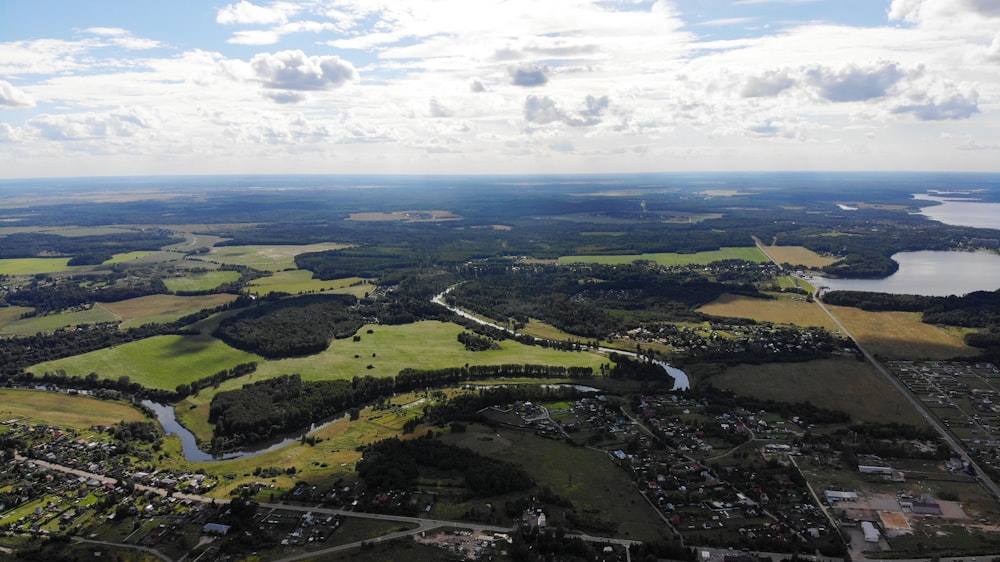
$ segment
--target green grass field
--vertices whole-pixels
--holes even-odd
[[[7,275],[31,275],[45,273],[51,273],[75,269],[67,265],[69,258],[17,258],[13,259],[0,259],[0,274]]]
[[[557,260],[561,263],[627,264],[638,260],[651,261],[663,266],[682,265],[707,264],[716,261],[732,259],[739,259],[754,262],[762,263],[770,261],[761,251],[754,247],[724,247],[719,250],[689,254],[667,253],[636,254],[630,255],[596,255],[562,256]]]
[[[294,257],[302,253],[341,249],[348,245],[329,243],[319,243],[321,244],[279,246],[273,245],[226,246],[214,247],[209,254],[196,256],[192,259],[247,266],[266,271],[278,271],[295,268]]]
[[[13,318],[8,321],[0,321],[0,333],[11,334],[33,334],[45,331],[51,331],[68,326],[106,322],[111,322],[117,320],[113,314],[99,307],[95,306],[89,310],[52,314],[21,319]]]
[[[95,371],[102,378],[117,379],[125,375],[132,381],[151,388],[173,390],[181,383],[188,383],[242,363],[262,360],[258,356],[237,350],[209,336],[159,336],[68,358],[43,363],[30,367],[28,371],[40,375],[47,371],[52,372],[63,370],[69,375],[85,376]]]
[[[457,335],[464,329],[456,324],[433,321],[426,321],[413,324],[394,326],[366,326],[359,330],[361,341],[355,342],[350,339],[335,340],[326,352],[308,357],[269,361],[258,369],[258,376],[275,376],[285,373],[300,373],[304,379],[348,378],[370,375],[379,377],[394,376],[403,368],[432,369],[468,365],[531,364],[543,364],[573,366],[588,366],[598,369],[600,364],[608,360],[600,354],[577,352],[565,352],[520,344],[509,340],[501,342],[501,350],[476,352],[467,351],[457,340]],[[374,330],[372,334],[366,333],[368,329]]]
[[[210,271],[208,272],[192,273],[183,277],[173,277],[164,279],[165,284],[169,290],[174,292],[181,291],[205,291],[214,289],[225,283],[229,283],[237,281],[240,277],[240,273],[235,271]]]
[[[1,389],[0,394],[0,421],[18,419],[36,424],[51,424],[59,427],[85,430],[97,425],[112,425],[120,421],[140,421],[146,419],[141,412],[124,403],[101,400],[83,396],[77,396],[60,393],[25,390]]]
[[[364,280],[356,277],[325,281],[313,278],[313,273],[307,270],[292,270],[290,271],[278,271],[268,277],[259,278],[250,282],[248,290],[261,296],[274,292],[282,292],[290,294],[299,294],[321,292],[341,293],[352,294],[357,297],[363,297],[365,293],[372,290],[374,286],[366,282],[361,284]]]

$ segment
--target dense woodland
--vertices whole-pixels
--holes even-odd
[[[331,294],[327,295],[309,295],[284,299],[251,307],[221,322],[213,335],[233,346],[269,358],[280,358],[313,354],[324,351],[333,339],[351,337],[363,324],[365,319],[352,309],[358,300],[350,295]]]

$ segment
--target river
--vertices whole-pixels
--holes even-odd
[[[172,406],[156,403],[145,399],[142,404],[154,411],[159,422],[167,435],[177,435],[181,440],[183,453],[186,460],[193,462],[213,462],[249,458],[263,454],[280,448],[300,440],[304,435],[323,428],[343,418],[341,417],[328,421],[319,426],[313,425],[308,431],[301,431],[294,435],[275,442],[262,445],[252,450],[231,452],[221,455],[214,455],[198,449],[197,440],[193,434],[176,420],[175,412]]]
[[[449,306],[444,300],[445,295],[453,290],[456,287],[452,286],[436,296],[432,300],[433,303],[443,306],[461,317],[469,319],[482,325],[488,326],[511,334],[516,335],[515,331],[503,326],[488,322],[466,312],[456,307]],[[662,367],[673,377],[674,381],[673,390],[685,390],[690,388],[690,383],[689,378],[685,372],[672,366],[665,362],[659,361],[654,362]],[[634,352],[626,351],[610,348],[599,347],[598,351],[604,353],[616,353],[632,357],[639,356]]]

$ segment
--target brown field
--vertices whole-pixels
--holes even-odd
[[[206,308],[222,305],[235,299],[235,295],[225,294],[213,294],[209,295],[187,297],[168,295],[154,295],[142,297],[111,303],[99,303],[95,306],[101,307],[123,321],[138,319],[148,320],[158,316],[175,314],[179,316]]]
[[[712,374],[707,377],[715,387],[730,389],[739,394],[785,402],[810,402],[816,406],[845,411],[857,420],[882,423],[897,422],[920,426],[924,424],[920,416],[871,364],[846,357],[799,363],[775,363],[760,365],[741,365],[726,369],[719,374]]]
[[[792,324],[807,327],[811,326],[822,327],[832,330],[839,329],[832,319],[819,308],[816,304],[800,300],[795,300],[786,294],[775,300],[768,300],[725,294],[711,303],[699,308],[698,312],[717,316],[747,318],[767,322],[782,324]]]
[[[782,264],[787,263],[794,265],[800,265],[809,268],[820,268],[835,263],[838,259],[820,255],[802,246],[763,246],[763,250],[775,261]]]
[[[844,325],[851,334],[870,352],[880,358],[891,360],[945,359],[974,356],[980,353],[978,349],[965,345],[962,337],[971,330],[922,323],[920,313],[894,312],[869,312],[849,307],[828,306],[830,310]]]
[[[347,220],[360,221],[389,221],[412,222],[425,222],[455,220],[462,218],[448,211],[438,210],[415,210],[413,211],[379,212],[372,212],[352,213]]]

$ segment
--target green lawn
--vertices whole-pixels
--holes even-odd
[[[630,255],[597,255],[563,256],[557,260],[561,263],[627,264],[638,260],[651,261],[663,266],[680,265],[705,264],[720,260],[737,259],[762,263],[770,261],[767,257],[755,247],[725,247],[718,250],[689,254],[667,253],[634,254]]]
[[[242,363],[262,360],[258,356],[232,348],[220,341],[208,336],[158,336],[151,338],[67,358],[41,363],[27,369],[38,375],[48,371],[65,370],[67,374],[85,376],[95,371],[100,377],[114,379],[126,376],[132,381],[151,388],[172,390],[182,383],[188,383]]]
[[[205,291],[214,289],[225,283],[236,282],[240,277],[240,273],[236,271],[207,271],[209,272],[192,273],[183,277],[175,277],[163,279],[168,289],[173,292],[184,291]]]
[[[314,279],[312,271],[304,270],[292,270],[288,271],[279,271],[270,276],[256,279],[249,283],[249,290],[263,296],[273,292],[281,292],[291,294],[298,294],[324,292],[353,294],[354,296],[361,297],[367,292],[373,289],[372,285],[357,277],[332,280],[326,280]]]

